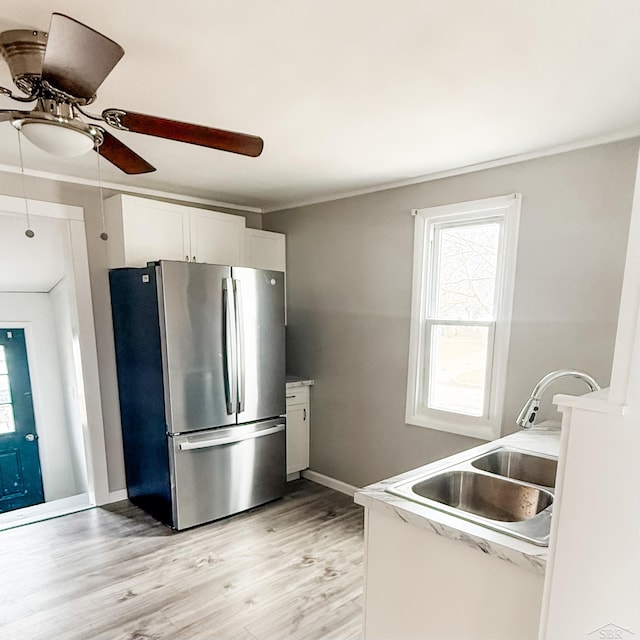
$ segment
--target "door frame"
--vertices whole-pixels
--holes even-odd
[[[30,217],[42,217],[58,219],[65,223],[69,250],[65,250],[65,275],[69,280],[71,295],[70,314],[77,336],[78,349],[74,349],[79,411],[87,470],[88,497],[92,506],[110,502],[101,396],[100,392],[96,341],[89,272],[89,267],[83,207],[28,199],[28,205]],[[0,215],[26,215],[25,199],[11,196],[0,195]]]

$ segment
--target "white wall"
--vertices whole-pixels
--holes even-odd
[[[0,327],[25,327],[36,426],[45,498],[47,502],[75,495],[84,491],[86,487],[76,473],[77,461],[72,454],[73,448],[70,432],[71,425],[64,399],[65,394],[55,315],[52,301],[48,293],[0,293]]]
[[[538,379],[553,369],[572,367],[586,370],[604,385],[609,384],[639,141],[628,140],[389,190],[265,215],[262,228],[287,234],[288,298],[287,358],[289,373],[313,377],[316,383],[312,390],[311,465],[314,470],[359,487],[475,445],[477,440],[404,424],[411,293],[413,224],[411,210],[513,193],[523,194],[503,429],[503,434],[516,430],[514,420]],[[572,381],[556,387],[555,392],[582,393],[587,389]]]

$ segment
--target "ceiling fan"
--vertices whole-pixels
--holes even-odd
[[[105,109],[101,115],[92,115],[83,109],[95,100],[97,90],[124,54],[122,47],[99,32],[63,14],[53,13],[48,33],[25,29],[0,32],[0,52],[8,65],[15,85],[24,95],[16,95],[9,89],[0,86],[0,94],[22,103],[37,102],[32,110],[0,109],[0,121],[8,121],[41,149],[59,155],[80,155],[92,149],[127,174],[139,174],[154,171],[154,167],[109,132],[104,124],[119,130],[139,133],[254,157],[260,156],[264,143],[260,137],[171,120],[114,108]]]

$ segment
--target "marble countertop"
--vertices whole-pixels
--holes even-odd
[[[306,386],[310,386],[314,385],[314,380],[312,379],[296,376],[290,375],[286,375],[286,384],[288,388],[295,387]]]
[[[365,507],[386,513],[403,521],[428,530],[514,564],[528,568],[538,573],[544,573],[549,548],[539,546],[484,527],[449,514],[391,494],[386,491],[387,487],[411,478],[443,469],[495,448],[501,445],[508,445],[524,450],[545,455],[558,456],[560,447],[560,426],[556,423],[542,423],[538,426],[487,443],[368,486],[356,492],[354,497],[355,502]]]

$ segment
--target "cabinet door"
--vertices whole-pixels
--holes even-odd
[[[309,467],[309,420],[308,409],[306,405],[295,405],[288,406],[286,416],[287,424],[286,428],[287,474],[294,473]]]
[[[244,266],[244,242],[245,220],[242,216],[232,215],[222,213],[191,208],[190,224],[191,246],[191,261],[223,265]]]
[[[245,256],[247,266],[255,268],[271,270],[286,271],[286,254],[285,235],[283,234],[253,229],[246,229],[245,234]]]
[[[110,267],[139,267],[146,266],[147,262],[162,259],[169,260],[184,261],[189,253],[189,208],[142,198],[119,195],[105,201],[105,213],[109,235],[108,258]]]

